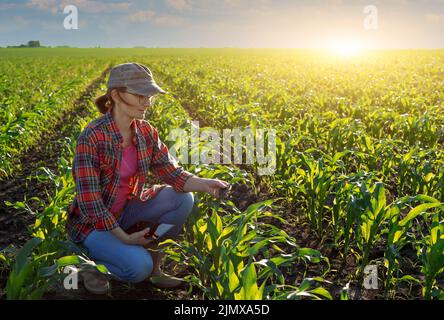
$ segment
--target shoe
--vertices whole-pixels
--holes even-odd
[[[89,269],[81,272],[83,279],[84,285],[87,290],[93,294],[102,295],[107,294],[110,289],[110,285],[108,280],[106,276],[99,271],[95,269]]]
[[[164,273],[159,274],[161,275],[154,275],[150,276],[149,280],[152,285],[156,287],[161,289],[174,288],[179,286],[184,282],[183,279],[171,276]]]

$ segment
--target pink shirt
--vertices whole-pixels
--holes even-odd
[[[120,183],[115,202],[114,203],[111,209],[111,211],[114,215],[118,213],[125,205],[128,196],[130,191],[129,186],[130,178],[136,174],[137,170],[137,149],[135,145],[131,144],[130,146],[123,148],[122,157],[122,161],[120,171]]]

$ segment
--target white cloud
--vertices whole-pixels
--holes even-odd
[[[181,11],[190,10],[192,6],[190,1],[184,0],[166,0],[166,4],[170,7],[174,8],[176,10]]]

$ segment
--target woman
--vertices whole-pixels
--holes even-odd
[[[99,264],[104,264],[113,276],[120,280],[135,283],[150,277],[151,282],[161,288],[178,286],[181,280],[162,273],[160,268],[161,254],[156,249],[152,239],[146,237],[149,228],[132,232],[142,223],[167,223],[175,226],[165,235],[170,238],[178,236],[186,219],[193,207],[193,192],[207,192],[218,198],[220,189],[229,185],[221,180],[200,178],[186,171],[178,165],[158,136],[156,129],[144,120],[145,110],[152,105],[155,95],[167,93],[155,83],[151,71],[145,66],[134,62],[114,66],[110,73],[107,93],[94,101],[97,107],[104,115],[88,124],[78,139],[72,170],[73,177],[76,184],[76,195],[70,208],[67,223],[68,236],[71,241],[82,244],[89,251],[89,256]],[[106,293],[109,287],[107,277],[97,271],[83,272],[84,286],[93,293]],[[149,171],[162,180],[166,185],[143,188]],[[150,246],[153,251],[149,252],[144,248]]]

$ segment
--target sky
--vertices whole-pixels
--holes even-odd
[[[154,47],[204,47],[299,48],[350,47],[356,46],[368,48],[444,48],[444,0],[263,0],[111,0],[22,0],[16,1],[0,0],[0,46],[16,45],[38,39],[42,45],[50,46],[65,45],[80,47],[133,47],[137,46]],[[66,29],[63,24],[69,13],[64,14],[64,8],[69,5],[76,6],[78,14],[78,29]]]

